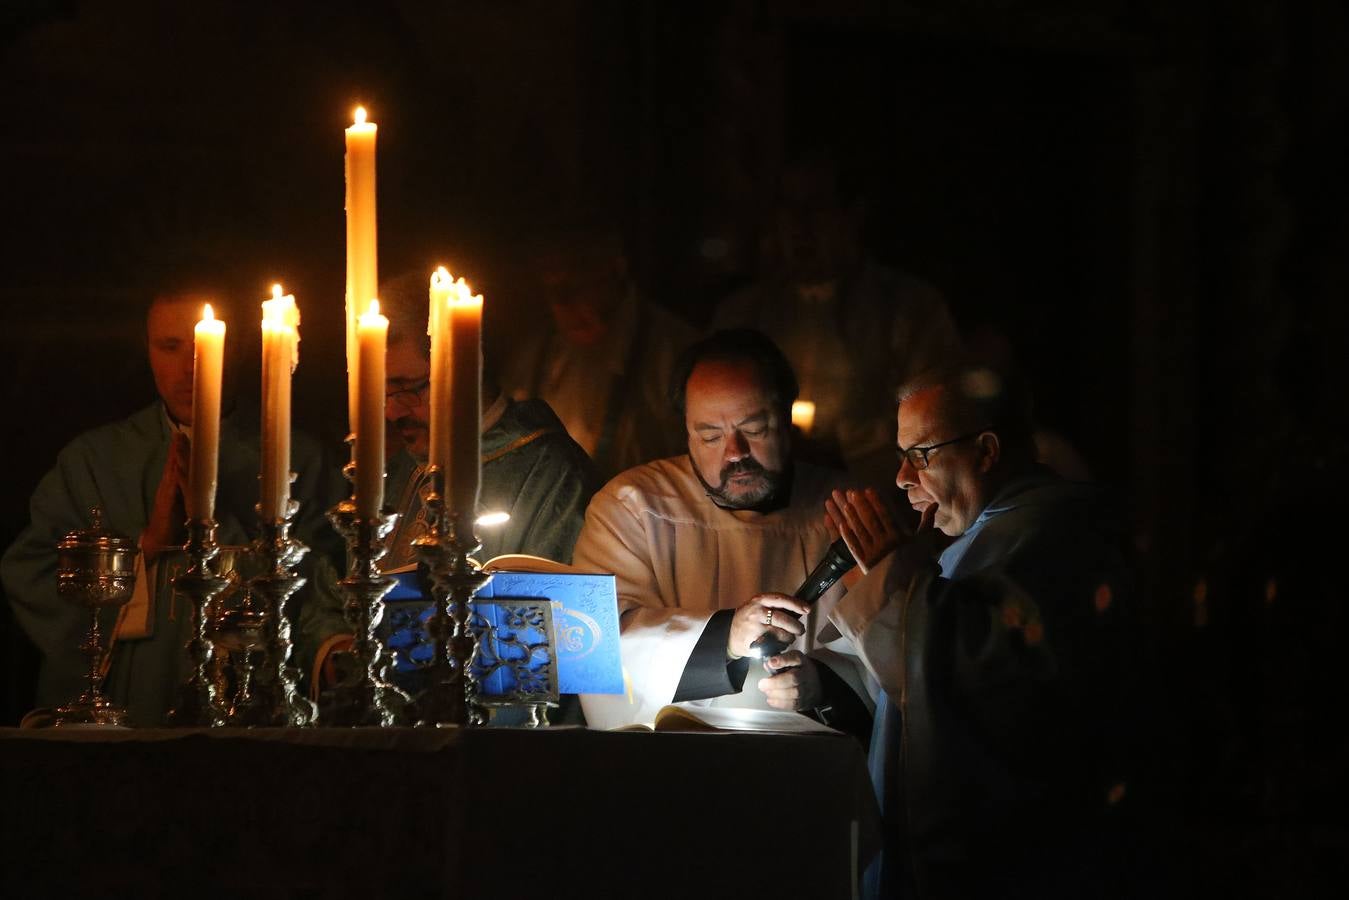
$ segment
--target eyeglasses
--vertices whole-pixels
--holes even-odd
[[[933,451],[951,444],[977,437],[990,429],[981,429],[941,442],[925,446],[916,446],[906,449],[897,447],[897,452],[901,459],[906,459],[915,470],[925,470],[929,465],[929,456]]]
[[[430,381],[428,377],[410,387],[403,388],[386,393],[386,401],[397,404],[407,409],[415,407],[421,401],[421,395],[429,388]]]

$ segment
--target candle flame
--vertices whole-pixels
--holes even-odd
[[[203,317],[203,321],[211,321],[215,318],[212,306],[208,303],[204,304]]]
[[[450,306],[473,305],[480,305],[483,301],[481,295],[474,295],[470,286],[462,276],[456,278],[443,266],[439,266],[431,276],[431,289],[441,289],[446,291],[446,300]]]
[[[454,283],[448,300],[452,306],[470,306],[482,303],[481,295],[475,296],[464,278],[460,277]]]
[[[805,434],[809,434],[812,429],[816,411],[815,405],[812,401],[804,400],[798,400],[793,402],[791,409],[791,422]]]
[[[271,297],[261,303],[263,313],[262,326],[265,332],[269,330],[297,330],[300,323],[300,315],[294,297],[283,293],[283,287],[279,284],[274,284]],[[294,338],[298,342],[298,332]]]
[[[353,117],[355,125],[365,124],[367,119],[367,112],[363,106],[358,105],[354,111]]]
[[[298,325],[298,310],[295,306],[293,297],[288,298],[284,294],[282,285],[275,282],[272,286],[272,295],[270,300],[262,302],[264,330],[269,326],[276,328],[293,327]]]
[[[381,315],[379,301],[372,298],[368,303],[366,311],[358,317],[358,325],[363,328],[383,325],[387,326],[387,319]]]
[[[490,527],[497,526],[509,521],[510,517],[509,513],[502,511],[492,511],[480,515],[476,520],[475,524],[479,526]]]

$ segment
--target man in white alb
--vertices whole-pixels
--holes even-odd
[[[823,517],[824,501],[840,484],[841,475],[792,459],[789,410],[797,392],[796,379],[782,352],[758,331],[721,331],[689,347],[674,368],[671,395],[685,420],[689,454],[640,465],[617,476],[591,500],[573,558],[577,568],[616,574],[627,696],[583,696],[587,723],[604,728],[651,721],[662,705],[686,701],[725,706],[811,711],[852,732],[868,721],[870,698],[846,642],[823,639],[820,632],[841,589],[832,589],[811,609],[788,597],[762,597],[763,592],[794,592],[832,543]],[[781,673],[770,677],[751,655],[749,644],[769,629],[794,645],[767,662]]]

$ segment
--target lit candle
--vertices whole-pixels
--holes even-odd
[[[224,322],[216,319],[210,305],[205,303],[202,318],[195,326],[191,450],[188,475],[188,487],[185,502],[188,519],[200,521],[212,519],[217,488],[224,339],[226,328]]]
[[[291,405],[292,377],[298,361],[298,334],[299,314],[293,295],[283,295],[281,284],[273,285],[271,300],[262,301],[262,397],[263,429],[262,434],[261,515],[265,521],[276,521],[286,517],[289,505],[291,480]]]
[[[815,415],[815,403],[805,400],[793,401],[791,409],[791,422],[799,429],[803,435],[809,435],[812,428]]]
[[[377,295],[376,152],[377,125],[366,121],[366,110],[358,105],[354,112],[354,124],[345,130],[346,153],[345,157],[347,248],[346,339],[348,376],[349,424],[352,431],[357,429],[357,317],[366,303]]]
[[[386,351],[388,319],[380,314],[378,300],[371,300],[367,312],[360,317],[357,330],[359,383],[357,404],[358,416],[355,438],[354,458],[356,469],[355,501],[358,514],[364,518],[374,518],[384,503],[385,453],[385,407]]]
[[[446,325],[451,294],[454,288],[451,275],[444,267],[440,267],[431,275],[428,329],[431,347],[429,404],[431,411],[429,427],[429,442],[428,463],[440,467],[442,473],[447,471],[450,433],[449,426],[448,403],[450,376],[450,356],[449,337]]]
[[[451,438],[447,452],[446,493],[451,509],[469,521],[476,519],[480,469],[481,395],[481,322],[484,297],[473,294],[461,278],[455,283],[448,309],[447,325],[450,339],[449,417]]]

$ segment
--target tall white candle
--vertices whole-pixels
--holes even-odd
[[[388,319],[380,314],[378,300],[371,300],[367,312],[360,317],[358,324],[358,416],[355,441],[356,490],[355,500],[358,516],[373,519],[384,503],[386,355]]]
[[[189,461],[188,482],[185,504],[188,518],[194,520],[213,519],[217,487],[225,323],[215,318],[211,305],[205,303],[202,318],[194,328],[194,355],[191,452]]]
[[[473,294],[461,278],[450,300],[448,322],[450,337],[450,435],[446,481],[446,493],[452,509],[470,522],[476,519],[480,472],[481,402],[481,323],[483,308],[483,296]]]
[[[450,436],[450,423],[448,405],[450,370],[449,361],[450,357],[449,334],[446,326],[450,297],[454,287],[450,273],[442,266],[432,274],[430,284],[428,330],[431,340],[429,405],[430,409],[428,463],[439,466],[443,474],[448,466],[448,451]]]
[[[283,295],[282,286],[273,285],[272,299],[262,302],[262,400],[263,428],[262,433],[261,514],[265,520],[274,521],[284,518],[288,510],[292,477],[291,468],[291,411],[292,377],[298,361],[298,334],[299,314],[293,295]]]
[[[358,353],[356,336],[358,315],[377,294],[376,155],[377,125],[367,121],[366,110],[359,106],[354,111],[354,124],[345,130],[346,153],[345,157],[347,249],[346,335],[350,429],[355,432],[357,425],[356,399]]]

